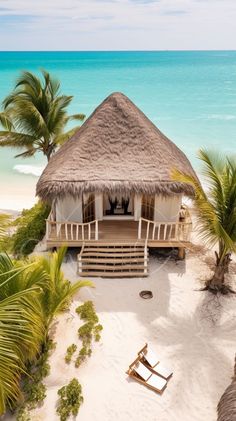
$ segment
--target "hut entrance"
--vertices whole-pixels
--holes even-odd
[[[95,220],[95,195],[93,194],[83,194],[83,223],[85,223],[90,222]]]
[[[122,193],[118,193],[116,194],[104,194],[103,199],[103,212],[104,216],[111,216],[118,217],[122,216],[127,217],[133,217],[134,213],[134,199],[132,195],[131,196],[127,196],[120,194]]]
[[[148,220],[154,220],[154,212],[155,200],[155,196],[153,195],[144,195],[142,196],[141,213],[141,217]]]

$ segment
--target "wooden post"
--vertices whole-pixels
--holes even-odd
[[[138,238],[140,241],[141,237],[141,227],[142,221],[140,217],[139,221],[138,230]]]
[[[46,220],[46,240],[50,239],[49,238],[49,222],[50,221]]]
[[[185,248],[183,247],[179,247],[178,250],[178,259],[183,260],[185,259]]]
[[[81,256],[78,256],[78,274],[81,275],[82,273],[82,261]]]
[[[98,240],[98,220],[96,220],[95,223],[95,240]]]

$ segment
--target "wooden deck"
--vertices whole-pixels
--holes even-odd
[[[149,247],[187,247],[190,243],[189,229],[191,224],[165,223],[156,224],[151,221],[142,220],[142,224],[136,221],[122,220],[108,220],[104,221],[95,221],[89,224],[63,223],[56,223],[53,221],[47,221],[49,225],[47,228],[47,248],[58,247],[65,243],[69,247],[81,247],[85,243],[101,245],[108,243],[121,244],[132,244],[145,241]]]

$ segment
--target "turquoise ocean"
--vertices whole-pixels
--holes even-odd
[[[158,127],[186,153],[198,172],[199,163],[196,157],[197,150],[201,147],[205,147],[218,150],[227,153],[234,153],[236,148],[236,51],[191,51],[179,52],[164,51],[162,52],[0,52],[0,102],[11,91],[20,71],[25,70],[36,72],[43,68],[55,75],[61,82],[61,93],[75,96],[69,109],[71,113],[85,113],[87,117],[103,99],[114,91],[120,91],[127,95]],[[31,203],[22,196],[32,195],[38,176],[46,162],[40,154],[33,159],[14,159],[15,150],[0,148],[0,208],[12,208],[13,201],[8,199],[11,194],[19,203],[18,208]]]

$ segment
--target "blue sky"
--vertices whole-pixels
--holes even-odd
[[[236,49],[236,0],[0,0],[0,50],[123,50],[208,49]]]

